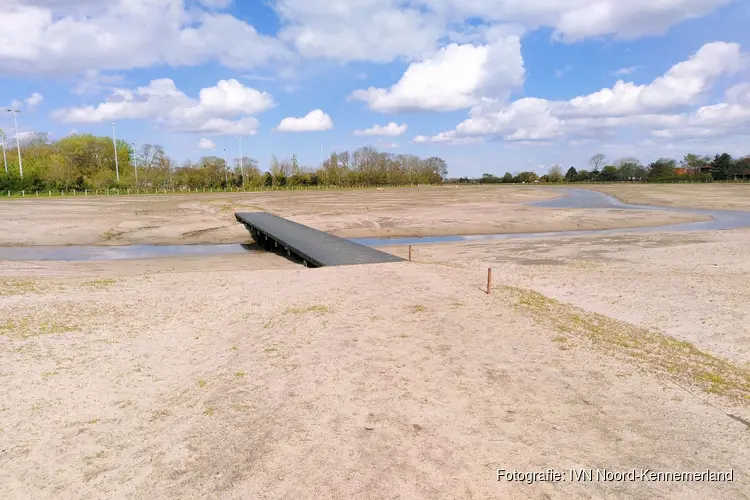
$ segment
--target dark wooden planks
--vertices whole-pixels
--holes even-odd
[[[272,242],[302,259],[312,266],[317,267],[396,262],[404,260],[395,256],[312,228],[266,212],[235,213],[236,219],[244,225],[261,245]]]

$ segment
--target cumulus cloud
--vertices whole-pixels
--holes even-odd
[[[657,130],[665,137],[676,129],[688,127],[697,128],[700,123],[708,123],[717,114],[728,120],[743,120],[746,87],[738,86],[728,91],[726,103],[699,108],[691,119],[683,111],[699,103],[720,77],[733,74],[746,65],[746,57],[736,43],[714,42],[705,45],[687,60],[679,63],[649,84],[637,85],[619,80],[613,87],[565,101],[551,101],[546,99],[530,97],[519,99],[509,104],[496,100],[486,99],[471,108],[469,118],[458,125],[456,129],[422,140],[422,142],[442,142],[463,137],[496,136],[508,141],[539,141],[555,139],[565,136],[599,136],[620,127],[640,127]]]
[[[215,142],[207,138],[201,138],[197,144],[197,148],[203,150],[213,150],[217,147],[216,146]]]
[[[15,99],[10,102],[9,108],[14,109],[20,109],[25,106],[27,110],[32,111],[44,100],[43,96],[39,92],[34,92],[29,96],[22,100]]]
[[[28,109],[32,110],[36,108],[44,99],[42,95],[38,92],[34,92],[31,96],[27,97],[24,101]]]
[[[451,111],[467,108],[477,103],[482,96],[507,96],[511,89],[523,83],[524,69],[519,36],[508,36],[489,45],[451,44],[441,49],[434,55],[409,66],[400,80],[388,89],[371,87],[354,91],[350,97],[367,103],[371,110],[384,113],[426,111]]]
[[[329,130],[333,128],[333,123],[330,116],[319,109],[312,111],[305,116],[300,118],[294,117],[289,117],[282,119],[280,123],[274,130],[278,132],[309,132]]]
[[[323,2],[304,0],[277,0],[273,4],[284,25],[279,37],[293,45],[304,57],[324,57],[343,61],[366,60],[386,62],[399,58],[418,60],[436,49],[444,38],[461,43],[485,42],[487,34],[499,24],[519,26],[529,29],[550,27],[555,38],[567,42],[575,42],[586,38],[610,35],[622,39],[633,39],[641,36],[661,34],[671,27],[687,19],[700,17],[733,0],[671,0],[667,2],[655,2],[651,0],[562,0],[542,2],[510,0],[332,0]],[[481,22],[466,23],[470,19]]]
[[[406,123],[399,125],[393,121],[384,126],[376,125],[370,128],[361,130],[354,130],[354,136],[378,136],[395,137],[404,134],[407,129]]]
[[[656,2],[652,0],[562,0],[541,2],[509,0],[274,0],[269,4],[276,10],[281,27],[276,36],[260,34],[255,27],[230,13],[231,0],[11,0],[3,0],[0,4],[0,17],[4,22],[0,37],[0,71],[6,74],[79,74],[86,70],[117,71],[161,65],[189,66],[212,62],[234,69],[242,69],[297,60],[297,55],[307,58],[326,58],[344,62],[355,61],[389,62],[400,59],[417,61],[436,51],[445,40],[461,43],[488,44],[499,30],[512,31],[516,34],[542,27],[550,28],[557,39],[572,42],[592,37],[609,36],[626,39],[658,34],[685,20],[702,16],[733,0],[675,0]]]
[[[3,20],[3,28],[0,32],[0,71],[7,74],[77,74],[87,70],[125,70],[159,65],[186,66],[215,62],[231,68],[248,68],[291,57],[288,48],[276,38],[259,34],[253,26],[230,15],[212,9],[226,7],[227,1],[205,0],[187,9],[185,0],[114,0],[110,2],[83,0],[64,2],[45,0],[7,0],[0,3],[0,16]]]
[[[694,113],[688,113],[681,115],[668,127],[659,128],[652,131],[653,135],[661,138],[714,137],[727,134],[750,126],[750,83],[742,83],[728,89],[724,101],[716,104],[699,107]]]
[[[87,106],[55,110],[52,114],[53,119],[66,123],[99,123],[108,121],[146,119],[154,120],[165,124],[174,130],[196,132],[202,132],[208,134],[255,134],[259,125],[258,119],[252,117],[276,105],[271,94],[247,87],[236,80],[221,80],[215,86],[202,89],[197,99],[191,98],[177,88],[170,78],[150,81],[149,85],[132,90],[122,88],[116,89],[106,101],[94,106]]]

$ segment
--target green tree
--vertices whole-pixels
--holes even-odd
[[[564,181],[563,180],[562,168],[558,164],[549,169],[547,176],[547,182],[552,182],[556,183]]]
[[[670,158],[661,158],[656,161],[649,164],[648,169],[648,178],[654,180],[671,178],[675,175],[676,161]]]
[[[717,154],[711,163],[712,168],[711,173],[715,180],[726,180],[734,173],[735,163],[730,154],[726,153]]]
[[[578,174],[577,169],[576,171],[575,167],[571,166],[567,171],[565,175],[565,179],[567,182],[571,182],[575,181]]]

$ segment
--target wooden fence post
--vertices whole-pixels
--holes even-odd
[[[492,284],[492,268],[488,268],[487,281],[487,288],[486,292],[487,294],[491,294]]]
[[[408,259],[410,263],[412,260],[412,245],[409,245],[408,252]]]

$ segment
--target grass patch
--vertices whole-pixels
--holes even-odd
[[[686,383],[711,393],[750,403],[750,366],[739,365],[700,350],[688,342],[677,340],[664,334],[640,327],[599,314],[588,312],[546,297],[534,291],[512,287],[503,287],[516,301],[516,307],[531,314],[539,323],[549,325],[559,332],[578,336],[605,353],[630,360],[681,383]],[[552,340],[569,345],[569,340],[563,341],[561,335]]]
[[[241,378],[245,377],[245,372],[241,371],[239,371],[235,373],[235,377],[237,378]]]
[[[116,280],[109,278],[105,278],[107,279],[102,279],[84,282],[82,286],[86,286],[94,288],[106,288],[111,286],[115,284]]]
[[[214,415],[214,409],[213,407],[209,407],[204,410],[203,414],[210,417]]]
[[[24,280],[22,281],[11,281],[0,284],[0,296],[5,296],[20,295],[30,293],[36,293],[40,291],[38,285],[34,281]]]
[[[412,311],[415,313],[421,313],[426,311],[426,310],[425,306],[421,305],[416,305],[412,307]]]
[[[0,335],[4,335],[18,337],[24,339],[36,336],[65,333],[78,331],[79,327],[73,324],[62,321],[33,321],[27,317],[17,320],[6,320],[0,324]]]
[[[198,380],[197,384],[199,388],[205,388],[207,384],[205,380]]]
[[[326,314],[330,312],[329,306],[321,305],[312,305],[308,306],[299,308],[288,308],[286,311],[287,314],[292,314],[299,315],[303,314],[312,313]]]

